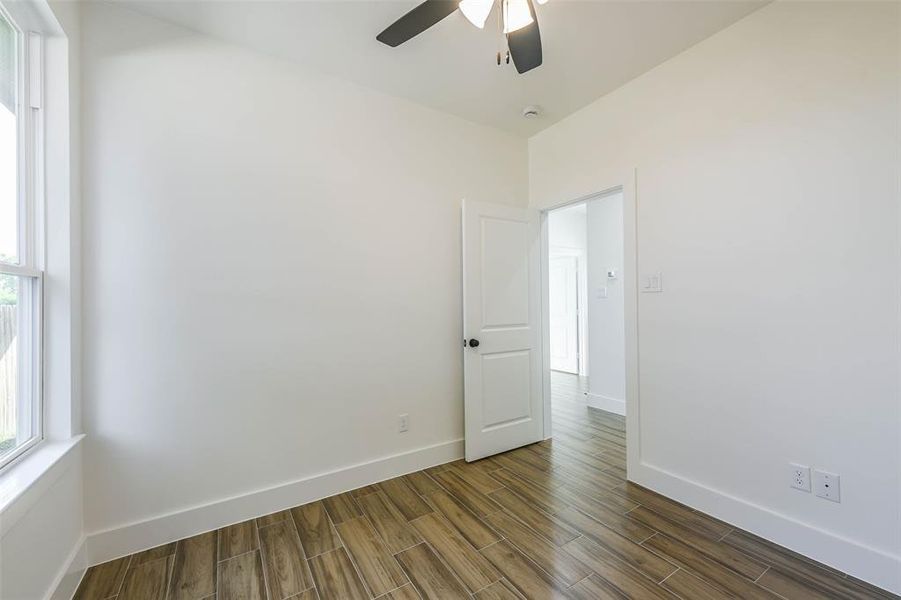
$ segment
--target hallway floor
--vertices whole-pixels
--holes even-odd
[[[556,598],[681,598],[692,600],[724,598],[863,599],[895,597],[626,481],[624,418],[584,407],[584,382],[574,375],[552,374],[554,439],[469,464],[457,461],[137,553],[90,568],[75,597],[80,600],[262,600],[470,598],[485,600]]]

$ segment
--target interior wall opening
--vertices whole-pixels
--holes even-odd
[[[552,432],[554,441],[590,455],[591,460],[625,478],[626,445],[625,426],[626,403],[625,322],[623,193],[618,191],[550,210],[547,214],[547,284]]]

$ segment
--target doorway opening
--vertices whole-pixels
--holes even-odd
[[[555,444],[587,453],[615,477],[625,478],[626,448],[626,363],[625,290],[624,197],[621,189],[546,211],[546,256],[547,342],[545,346],[550,374],[550,401],[552,438]]]
[[[607,187],[605,192],[544,210],[469,200],[462,202],[463,359],[465,459],[470,462],[529,445],[536,453],[557,448],[562,461],[575,450],[593,465],[591,470],[636,467],[640,464],[637,351],[637,295],[634,174],[623,174],[620,185]],[[554,372],[551,368],[549,220],[555,220],[557,210],[566,208],[585,242],[561,241],[554,234],[554,282],[563,288],[554,294],[554,314],[564,319],[555,323]]]
[[[579,202],[550,212],[548,216],[548,256],[550,351],[550,367],[552,371],[567,373],[584,377],[588,375],[586,318],[587,294],[587,202]]]

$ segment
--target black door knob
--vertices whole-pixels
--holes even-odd
[[[474,348],[478,347],[480,343],[478,339],[474,338],[470,339],[468,343],[470,347]]]

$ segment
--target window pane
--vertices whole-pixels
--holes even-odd
[[[18,262],[18,242],[17,145],[16,91],[17,85],[17,53],[16,32],[9,23],[0,15],[0,262]]]
[[[0,274],[0,463],[38,434],[38,423],[36,378],[34,370],[36,333],[35,328],[37,286],[35,278]]]

